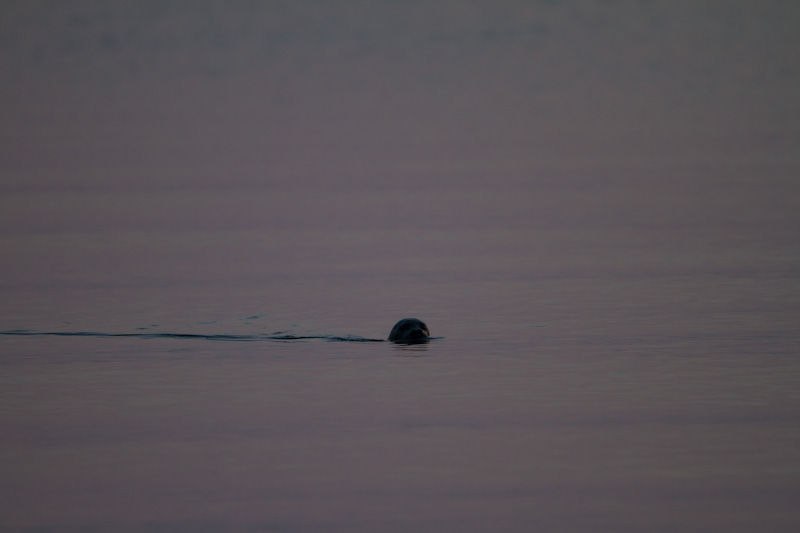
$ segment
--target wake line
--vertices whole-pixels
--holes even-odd
[[[279,334],[261,335],[200,334],[164,333],[113,333],[91,332],[42,332],[31,330],[12,330],[8,331],[0,331],[0,335],[17,336],[64,336],[87,337],[123,337],[149,339],[193,339],[202,340],[247,342],[260,341],[274,341],[319,340],[338,342],[384,342],[384,339],[373,339],[354,336],[300,335]]]

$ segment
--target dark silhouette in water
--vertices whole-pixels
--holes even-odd
[[[425,343],[429,342],[430,334],[429,330],[426,324],[420,320],[415,318],[404,318],[395,324],[389,335],[388,340],[397,343]]]
[[[338,336],[334,335],[297,335],[283,331],[279,331],[269,334],[264,333],[239,335],[235,334],[211,334],[156,332],[116,333],[84,331],[42,331],[23,329],[14,330],[0,330],[0,335],[31,336],[64,336],[87,337],[129,337],[147,339],[198,339],[222,341],[300,341],[318,339],[328,341],[353,342],[386,342],[382,339],[368,338],[351,335]],[[402,344],[413,344],[428,343],[431,339],[427,325],[419,319],[413,318],[405,318],[396,323],[388,337],[389,341]],[[151,328],[137,328],[141,330],[146,330]]]

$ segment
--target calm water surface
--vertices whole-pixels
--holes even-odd
[[[0,531],[413,531],[794,532],[800,529],[800,283],[797,68],[800,11],[791,3],[558,2],[304,3],[55,3],[4,1],[0,62],[4,79],[0,150]],[[427,321],[435,341],[406,347],[383,342],[394,322],[410,315]]]
[[[67,230],[5,237],[19,248],[6,268],[25,283],[6,289],[4,331],[127,333],[142,337],[2,335],[3,507],[8,525],[61,529],[196,530],[588,530],[790,530],[797,519],[800,434],[798,430],[797,285],[785,222],[797,217],[776,197],[777,211],[748,219],[712,200],[682,202],[680,219],[638,217],[648,206],[599,201],[571,184],[538,184],[534,175],[528,183],[441,193],[426,191],[440,202],[414,203],[410,193],[401,199],[411,229],[399,230],[377,213],[366,228],[194,231],[175,220],[158,233],[137,233],[125,227],[124,216],[101,231]],[[424,317],[437,339],[427,345],[401,346],[385,342],[343,342],[329,337],[384,338],[395,319],[408,315]],[[493,195],[512,212],[471,213],[475,226],[427,230],[414,224],[492,202]],[[540,228],[536,217],[555,196],[585,206],[579,214]],[[249,202],[259,193],[265,209],[277,208],[266,191],[248,191],[240,196],[192,195],[206,204]],[[202,335],[274,335],[320,335],[319,339],[229,341],[204,339]],[[83,195],[79,201],[88,211],[126,200],[123,195]],[[738,194],[759,202],[765,194],[742,178]],[[352,190],[349,205],[370,205],[370,193]],[[494,216],[517,219],[519,228],[498,229]],[[147,333],[193,334],[199,338],[146,337]],[[23,193],[26,202],[47,201],[40,193]],[[522,196],[533,214],[513,211]],[[51,274],[47,279],[35,273],[43,263]],[[635,188],[638,175],[620,177]]]

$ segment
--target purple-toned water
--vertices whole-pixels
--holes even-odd
[[[2,11],[3,119],[0,128],[0,531],[796,531],[800,524],[800,284],[797,69],[799,9],[781,1],[735,6],[584,2],[280,3],[44,3],[7,1]],[[408,315],[427,321],[435,340],[411,346],[383,342],[395,321]]]

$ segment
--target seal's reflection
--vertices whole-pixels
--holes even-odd
[[[429,339],[408,343],[395,343],[392,347],[394,351],[394,355],[404,357],[422,357],[432,355],[428,353],[428,345],[430,341]]]

